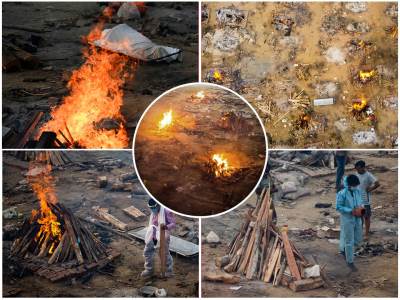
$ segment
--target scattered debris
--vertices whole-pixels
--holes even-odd
[[[246,27],[247,23],[247,18],[248,12],[234,8],[222,8],[217,10],[216,15],[217,21],[219,25],[219,26],[242,27],[242,28]]]
[[[378,139],[375,131],[373,130],[369,130],[371,131],[360,131],[353,134],[352,139],[353,137],[353,142],[358,145],[369,144],[376,144],[378,143]]]

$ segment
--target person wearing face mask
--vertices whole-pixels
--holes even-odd
[[[357,176],[360,181],[359,187],[366,212],[363,218],[365,226],[365,239],[369,238],[371,218],[371,192],[377,189],[381,185],[378,181],[371,173],[366,170],[366,165],[364,161],[360,160],[355,163],[355,168],[357,172]]]
[[[171,211],[159,205],[153,198],[148,201],[148,206],[151,210],[151,214],[149,220],[149,226],[148,224],[145,240],[145,246],[143,255],[145,259],[144,270],[141,274],[142,277],[149,277],[153,276],[154,272],[154,256],[157,248],[159,248],[160,233],[162,228],[165,229],[166,253],[166,271],[165,276],[169,277],[173,276],[173,259],[171,255],[169,250],[170,236],[170,232],[174,229],[176,225],[175,218]]]
[[[358,271],[354,264],[354,249],[362,242],[362,217],[365,213],[365,208],[363,207],[363,203],[361,193],[358,187],[360,182],[357,176],[352,174],[344,178],[344,189],[338,192],[336,198],[336,209],[340,214],[340,241],[339,248],[342,255],[344,255],[346,261],[351,271]]]

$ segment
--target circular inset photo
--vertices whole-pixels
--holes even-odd
[[[226,88],[214,84],[204,83],[193,83],[177,87],[166,92],[159,97],[147,108],[138,124],[134,137],[133,152],[136,171],[144,187],[153,198],[176,213],[192,216],[211,216],[228,211],[238,205],[249,196],[261,180],[267,159],[267,141],[264,128],[258,116],[250,105],[236,93]]]

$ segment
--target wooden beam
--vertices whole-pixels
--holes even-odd
[[[292,249],[287,233],[288,229],[286,225],[281,231],[281,235],[284,246],[287,262],[292,275],[297,280],[301,280],[301,276],[297,266],[295,258]]]

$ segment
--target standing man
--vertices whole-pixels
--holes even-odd
[[[358,188],[360,181],[356,175],[350,175],[344,178],[344,189],[338,192],[336,198],[336,209],[340,214],[340,243],[339,247],[341,254],[345,256],[346,261],[351,271],[355,272],[357,269],[354,264],[354,249],[362,240],[362,216],[365,210],[362,204],[361,192]]]
[[[345,167],[347,159],[347,151],[335,151],[335,157],[337,169],[336,174],[336,192],[338,192],[341,190],[342,184],[342,179],[344,175],[345,171]]]
[[[159,205],[153,198],[148,201],[148,206],[151,210],[151,214],[149,219],[149,223],[145,239],[145,246],[143,255],[145,259],[144,270],[141,274],[142,277],[151,277],[154,272],[154,256],[157,248],[159,248],[159,244],[161,228],[165,229],[166,253],[166,271],[165,276],[169,277],[173,276],[173,259],[169,251],[170,235],[170,231],[174,229],[176,225],[175,218],[173,214],[167,209]]]
[[[364,206],[366,211],[364,216],[365,230],[365,238],[367,239],[369,238],[371,218],[371,192],[377,189],[381,185],[378,181],[371,173],[366,170],[366,163],[362,160],[360,160],[355,163],[355,168],[357,172],[357,176],[360,182],[359,188],[360,190]]]

